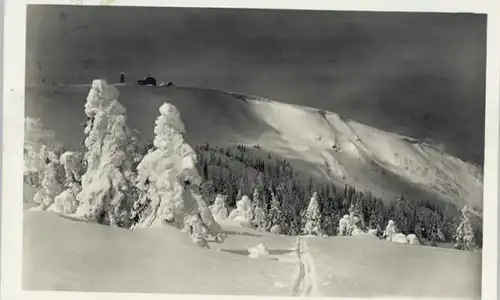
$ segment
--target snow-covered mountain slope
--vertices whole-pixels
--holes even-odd
[[[24,217],[24,234],[23,288],[29,290],[51,290],[111,292],[171,293],[285,296],[301,295],[333,297],[340,296],[371,297],[375,296],[436,297],[462,297],[479,300],[481,284],[480,276],[481,262],[481,253],[391,243],[371,237],[300,237],[278,236],[221,222],[228,236],[223,244],[211,244],[211,250],[194,246],[186,235],[174,228],[165,227],[132,231],[71,220],[53,213],[32,211],[26,211]],[[248,249],[261,243],[268,248],[269,256],[256,259],[248,257]],[[294,248],[299,245],[300,254]]]
[[[187,128],[186,139],[191,145],[205,143],[226,147],[238,144],[259,145],[262,151],[277,154],[291,161],[297,170],[341,184],[349,184],[369,191],[389,201],[403,195],[416,200],[439,200],[460,205],[468,204],[482,208],[482,174],[479,168],[410,138],[386,132],[343,118],[337,114],[306,107],[291,105],[260,98],[200,88],[119,86],[120,102],[128,109],[128,124],[139,131],[143,137],[152,140],[154,122],[159,106],[166,100],[177,107]],[[40,118],[46,127],[56,131],[56,138],[68,147],[78,148],[83,136],[81,124],[84,119],[83,105],[90,86],[58,86],[54,87],[29,87],[26,92],[26,115]]]

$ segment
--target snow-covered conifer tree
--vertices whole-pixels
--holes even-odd
[[[215,199],[214,204],[210,206],[210,209],[214,218],[217,220],[223,220],[227,219],[228,215],[228,210],[226,205],[227,197],[228,196],[224,195],[218,194]]]
[[[322,225],[323,231],[325,235],[331,236],[335,234],[335,231],[338,220],[335,220],[335,200],[328,196],[328,191],[324,191],[323,194],[326,196],[323,196],[322,201],[323,201],[321,213]]]
[[[63,187],[58,178],[58,172],[57,167],[55,162],[50,161],[45,168],[43,178],[41,183],[42,189],[35,194],[33,199],[35,203],[39,205],[42,210],[46,210],[54,202],[54,198],[58,195],[63,191]]]
[[[254,213],[253,226],[259,230],[264,231],[266,228],[267,222],[267,218],[265,210],[262,207],[258,206],[256,208],[255,206]]]
[[[338,235],[341,236],[346,236],[351,235],[352,229],[349,215],[345,214],[339,221],[338,230]]]
[[[387,225],[386,228],[383,233],[382,238],[384,238],[388,241],[392,241],[393,237],[397,234],[396,226],[393,220],[389,220]]]
[[[129,209],[134,200],[127,194],[130,183],[127,179],[127,174],[131,173],[130,167],[126,162],[130,160],[128,156],[127,145],[130,139],[127,135],[128,129],[126,123],[126,109],[118,102],[119,92],[114,86],[109,85],[103,80],[94,80],[85,105],[85,112],[89,120],[85,129],[86,138],[84,142],[87,149],[84,159],[87,166],[86,172],[82,177],[82,191],[78,194],[77,199],[81,203],[77,211],[77,215],[84,216],[88,221],[117,226],[128,227]]]
[[[423,235],[424,225],[423,227],[423,222],[422,220],[418,220],[415,225],[414,232],[416,236],[420,239],[422,239]]]
[[[253,215],[253,208],[252,203],[249,197],[247,196],[243,196],[242,199],[238,200],[236,204],[236,209],[235,209],[230,213],[229,218],[235,220],[239,220],[250,225],[252,225]]]
[[[262,197],[261,192],[262,187],[255,187],[254,190],[252,201],[253,216],[252,217],[252,223],[254,227],[260,230],[265,230],[266,228],[267,222],[267,218],[265,210],[263,208],[263,202],[261,198]]]
[[[77,199],[77,195],[81,192],[81,184],[74,182],[67,183],[67,187],[64,191],[54,198],[54,203],[51,210],[61,213],[66,214],[71,214],[75,213],[78,207],[79,203]]]
[[[354,204],[351,205],[349,209],[349,213],[351,225],[352,227],[356,226],[361,229],[365,229],[365,224],[362,212],[361,211],[361,205],[359,201]]]
[[[280,204],[275,194],[271,192],[271,202],[268,215],[267,222],[267,230],[270,231],[272,227],[277,225],[281,225],[283,216],[282,215]]]
[[[220,226],[216,223],[208,206],[201,196],[199,186],[202,180],[198,173],[196,166],[197,159],[195,151],[186,143],[183,137],[186,128],[180,118],[180,114],[176,107],[165,102],[159,109],[160,115],[156,120],[154,145],[155,149],[144,156],[138,167],[137,186],[140,192],[140,197],[134,204],[132,215],[135,227],[144,227],[157,226],[168,222],[180,228],[190,227],[186,229],[193,234],[201,234],[195,229],[202,227],[207,229],[207,234],[217,235],[222,232]]]
[[[379,232],[382,232],[381,224],[383,219],[382,214],[382,212],[377,209],[375,209],[371,211],[369,221],[368,220],[368,225],[369,229],[376,229],[378,233]]]
[[[170,104],[164,103],[159,110],[160,114],[155,123],[154,134],[155,132],[154,145],[154,150],[147,154],[143,159],[138,166],[137,186],[141,195],[135,206],[147,206],[142,212],[140,219],[136,222],[139,227],[148,227],[162,224],[164,222],[175,222],[181,227],[184,219],[184,199],[182,198],[184,191],[184,184],[181,180],[182,165],[184,157],[192,156],[196,157],[193,149],[186,144],[182,136],[185,130],[184,125],[180,119],[180,115],[176,108]]]
[[[303,230],[303,234],[307,235],[311,235],[322,236],[323,234],[322,229],[321,218],[321,214],[317,197],[317,193],[315,191],[311,198],[306,212],[305,219],[305,224]]]
[[[469,215],[470,213],[466,205],[462,210],[461,222],[456,230],[456,242],[455,247],[456,249],[467,250],[472,251],[470,250],[474,250],[478,247],[475,242],[474,232],[470,223],[470,219]]]
[[[48,156],[57,157],[62,150],[62,145],[55,140],[55,132],[44,127],[40,119],[27,117],[25,118],[24,137],[24,172],[25,182],[34,186],[40,186],[43,177],[44,171],[47,166],[49,160],[52,159]]]

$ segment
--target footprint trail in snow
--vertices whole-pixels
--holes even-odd
[[[317,296],[318,294],[316,286],[315,269],[314,263],[312,258],[307,249],[307,244],[305,239],[301,237],[298,237],[297,242],[296,251],[298,267],[299,269],[297,277],[295,280],[293,288],[293,296],[305,297],[312,296]]]

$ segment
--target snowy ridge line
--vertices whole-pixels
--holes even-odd
[[[299,272],[295,281],[293,289],[293,296],[298,297],[303,297],[316,296],[318,295],[316,283],[315,268],[313,260],[311,256],[307,250],[307,243],[303,238],[299,236],[297,240],[297,245],[295,250],[297,255],[298,262]]]
[[[357,123],[356,121],[342,118],[341,116],[334,112],[321,109],[305,105],[300,105],[277,101],[277,103],[281,103],[289,105],[289,106],[304,109],[310,112],[319,113],[326,121],[331,128],[335,130],[335,126],[333,126],[326,116],[325,112],[332,114],[338,115],[353,134],[356,137],[358,137],[357,133],[350,125],[351,122]],[[391,134],[400,139],[404,140],[409,143],[414,144],[421,146],[430,148],[442,154],[458,160],[469,165],[470,163],[453,156],[445,152],[441,151],[431,143],[426,142],[426,141],[405,135],[400,134],[391,132]],[[268,98],[239,92],[235,92],[221,89],[209,89],[211,90],[220,92],[241,100],[246,102],[251,101],[272,102],[276,102],[276,100],[272,100]],[[372,128],[378,131],[384,133],[388,133],[384,131],[377,128]]]
[[[46,84],[42,85],[38,84],[27,84],[26,83],[25,88],[33,88],[54,87],[92,87],[92,84],[72,84],[58,83],[56,84]],[[146,85],[140,85],[136,83],[108,83],[109,86],[120,87],[154,87],[152,88],[169,87],[165,85],[150,86]]]

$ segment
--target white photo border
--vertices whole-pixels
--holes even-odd
[[[22,210],[23,179],[22,172],[23,164],[24,114],[26,31],[26,4],[91,5],[103,5],[102,3],[118,6],[192,7],[245,8],[366,11],[456,12],[487,14],[487,56],[485,132],[484,190],[483,203],[484,219],[483,232],[484,236],[482,258],[482,299],[498,299],[498,232],[499,166],[500,58],[500,36],[496,30],[500,28],[500,2],[492,0],[480,1],[460,0],[439,2],[430,0],[411,1],[389,0],[342,0],[332,1],[316,0],[300,1],[282,0],[278,1],[262,0],[164,0],[91,0],[41,1],[5,0],[3,75],[3,135],[2,158],[1,263],[1,272],[0,299],[16,299],[107,299],[113,298],[128,299],[263,299],[288,299],[292,297],[194,295],[115,293],[63,292],[30,292],[21,290],[22,272],[22,249],[23,235]]]

